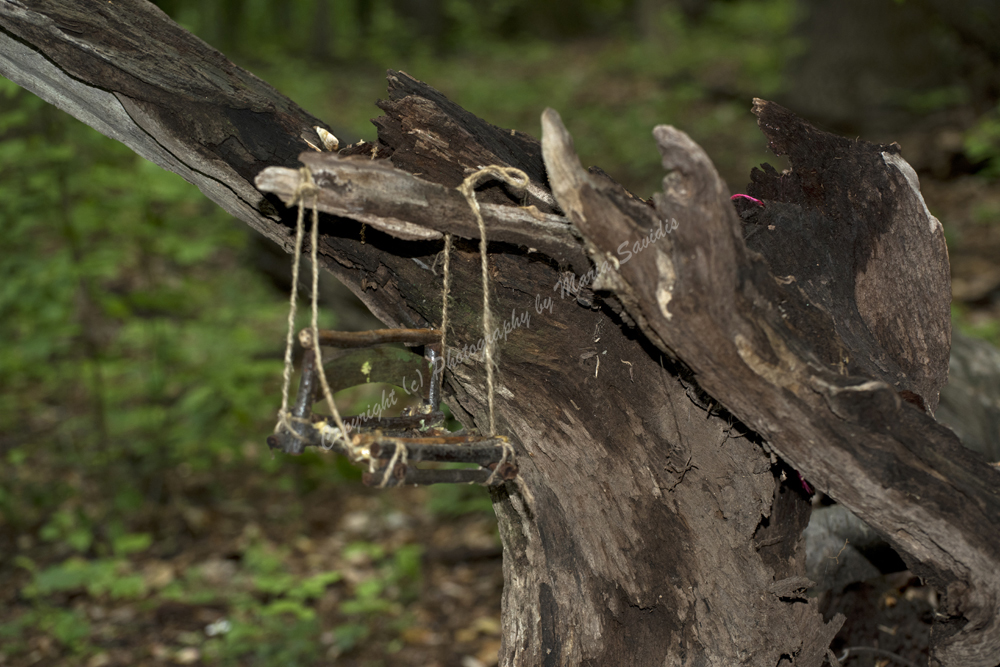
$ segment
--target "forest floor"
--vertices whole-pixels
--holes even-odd
[[[170,664],[479,666],[496,664],[500,638],[501,558],[494,518],[482,510],[455,517],[433,514],[427,489],[369,490],[357,483],[284,490],[268,485],[268,479],[249,465],[246,470],[228,470],[223,480],[209,474],[176,475],[171,506],[158,508],[148,528],[159,536],[151,547],[112,560],[118,581],[134,579],[134,587],[96,584],[103,574],[90,570],[82,581],[56,565],[61,559],[51,545],[23,535],[16,539],[19,562],[32,562],[43,573],[40,577],[4,558],[0,579],[0,665],[166,665]]]

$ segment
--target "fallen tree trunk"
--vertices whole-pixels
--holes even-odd
[[[991,666],[1000,661],[1000,532],[1000,476],[930,417],[946,374],[949,339],[947,258],[939,228],[922,205],[914,177],[894,147],[852,142],[819,132],[777,106],[759,101],[754,108],[774,149],[791,155],[791,174],[757,172],[750,192],[764,201],[738,215],[708,157],[682,132],[663,126],[654,132],[668,174],[652,205],[637,199],[598,171],[583,171],[557,113],[543,115],[543,141],[487,124],[407,75],[391,72],[377,143],[352,146],[338,154],[313,152],[318,121],[139,0],[82,6],[68,2],[23,3],[0,1],[0,65],[5,75],[198,185],[212,199],[290,251],[294,215],[283,206],[297,187],[295,169],[301,154],[322,190],[320,259],[389,326],[430,327],[440,324],[441,276],[434,269],[443,231],[460,237],[452,261],[451,354],[446,400],[465,425],[485,426],[485,368],[468,351],[482,335],[477,232],[472,215],[453,190],[468,173],[488,164],[521,168],[532,182],[524,192],[493,182],[478,189],[492,242],[489,259],[499,337],[497,430],[515,441],[522,485],[505,485],[494,497],[504,548],[503,664],[688,665],[820,665],[841,619],[825,622],[806,597],[801,535],[811,509],[792,469],[853,511],[893,544],[913,570],[945,594],[934,634],[934,664]]]

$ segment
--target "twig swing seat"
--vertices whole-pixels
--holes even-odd
[[[292,294],[290,301],[282,406],[274,433],[266,439],[270,449],[297,456],[309,446],[317,446],[347,456],[352,462],[368,467],[363,477],[364,484],[381,488],[405,484],[472,483],[495,486],[517,478],[518,468],[508,438],[494,434],[492,362],[489,340],[484,356],[486,361],[491,435],[451,433],[444,427],[445,415],[439,408],[445,364],[449,275],[450,236],[445,236],[445,272],[441,329],[390,329],[356,332],[321,330],[317,327],[318,266],[317,262],[318,212],[315,201],[318,190],[307,167],[301,170],[301,183],[294,202],[298,208]],[[423,360],[430,377],[420,405],[405,410],[399,417],[354,417],[342,418],[333,400],[320,348],[373,348],[391,343],[423,347]],[[295,404],[289,410],[289,388],[292,364],[291,354],[306,197],[313,197],[311,240],[312,272],[312,325],[299,331],[298,340],[305,351],[301,365],[301,377]],[[488,280],[485,270],[486,235],[473,190],[479,177],[497,174],[488,168],[469,177],[461,187],[480,222],[484,275],[484,329],[489,329]],[[479,468],[455,469],[428,469],[417,467],[420,462],[476,463]],[[331,414],[327,416],[313,414],[314,403],[325,400]],[[350,385],[334,382],[339,389]]]

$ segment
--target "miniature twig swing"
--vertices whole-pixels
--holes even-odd
[[[298,210],[281,407],[274,434],[267,438],[269,447],[296,456],[308,446],[318,446],[341,453],[357,464],[367,465],[363,483],[381,488],[403,484],[474,483],[494,486],[516,478],[518,470],[508,438],[495,434],[493,359],[485,226],[475,194],[476,184],[485,178],[499,178],[518,188],[526,186],[528,178],[516,168],[486,167],[469,176],[459,188],[467,200],[479,224],[483,291],[484,360],[486,364],[489,425],[489,435],[451,433],[444,428],[445,415],[439,410],[441,386],[447,359],[448,300],[451,280],[450,264],[451,236],[445,235],[443,300],[441,329],[392,329],[356,332],[318,330],[318,209],[316,203],[319,191],[308,168],[301,169],[301,180],[293,202]],[[349,427],[336,408],[325,372],[321,347],[356,348],[377,346],[390,343],[424,347],[423,357],[431,372],[428,389],[419,407],[407,409],[401,416],[369,419],[347,418],[353,423]],[[296,403],[289,410],[289,391],[292,369],[292,348],[306,199],[313,199],[310,244],[312,267],[312,325],[300,331],[297,337],[304,350],[301,377]],[[473,462],[479,469],[425,469],[417,467],[418,462]],[[312,407],[317,400],[324,400],[331,414],[329,418],[313,414]]]

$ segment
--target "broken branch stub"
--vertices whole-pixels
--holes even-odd
[[[813,306],[833,315],[833,325],[844,346],[841,364],[846,372],[885,380],[910,401],[932,414],[948,376],[951,290],[948,254],[941,223],[929,212],[920,193],[917,175],[901,156],[898,144],[880,145],[845,138],[817,130],[777,104],[756,99],[753,106],[760,127],[776,155],[787,155],[792,167],[781,175],[768,165],[753,169],[749,193],[768,202],[766,208],[742,206],[748,247],[764,256],[774,275],[793,282]]]
[[[386,161],[357,157],[342,157],[333,153],[306,152],[299,157],[311,172],[319,191],[317,206],[320,211],[356,220],[403,240],[437,240],[446,232],[465,239],[479,239],[479,233],[476,221],[465,199],[457,190],[418,177],[394,167]],[[551,257],[559,263],[583,271],[587,262],[572,228],[563,216],[541,211],[535,206],[522,207],[492,203],[480,203],[481,210],[488,229],[490,242],[504,242],[526,247]],[[287,205],[293,201],[302,179],[299,170],[270,166],[259,174],[255,182],[260,191],[277,194]]]

